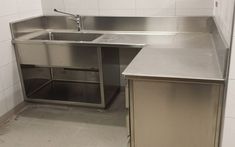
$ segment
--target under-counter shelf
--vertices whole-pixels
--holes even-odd
[[[75,102],[82,103],[101,104],[101,100],[100,81],[99,72],[95,70],[85,70],[75,69],[61,68],[39,67],[23,65],[21,66],[22,70],[22,74],[24,78],[24,85],[26,94],[29,100],[53,100],[60,101]]]
[[[58,81],[50,81],[39,89],[27,96],[31,99],[51,100],[63,101],[76,102],[86,103],[99,104],[101,103],[100,90],[100,86],[99,84],[91,83],[80,83],[76,82]]]
[[[74,52],[69,53],[70,57],[62,56],[61,50],[54,51],[60,47],[52,45],[45,52],[49,57],[44,60],[42,59],[38,62],[41,54],[38,55],[39,57],[35,58],[25,55],[29,53],[25,51],[23,56],[18,55],[18,62],[20,66],[21,79],[23,83],[25,97],[27,101],[42,102],[60,104],[66,104],[88,106],[103,108],[107,107],[107,105],[111,103],[119,90],[120,83],[119,54],[118,48],[102,47],[94,47],[74,46]],[[32,50],[27,45],[20,49],[22,51],[26,49],[36,55],[34,46]],[[61,65],[60,62],[64,62]],[[26,57],[28,58],[21,58]]]

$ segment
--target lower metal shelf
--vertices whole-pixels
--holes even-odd
[[[86,103],[97,104],[101,104],[101,98],[100,89],[100,85],[95,83],[80,83],[76,82],[58,81],[50,81],[42,86],[38,89],[33,91],[33,92],[27,94],[28,99],[32,99],[49,100],[63,101],[70,102],[77,102]]]

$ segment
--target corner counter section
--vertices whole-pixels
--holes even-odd
[[[135,77],[150,78],[184,79],[189,80],[199,80],[220,81],[224,81],[224,78],[220,68],[215,49],[205,48],[159,48],[152,46],[147,47],[143,48],[140,52],[130,64],[123,73],[127,78]]]

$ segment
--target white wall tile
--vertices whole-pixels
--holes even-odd
[[[135,9],[135,0],[99,0],[99,8],[102,9]]]
[[[22,91],[21,88],[19,80],[19,76],[17,68],[15,59],[15,55],[11,44],[11,34],[10,29],[9,22],[15,21],[20,19],[35,16],[42,15],[42,9],[41,0],[2,0],[0,3],[0,33],[1,31],[0,40],[0,117],[8,111],[13,108],[18,104],[23,101]]]
[[[213,7],[214,3],[213,0],[176,0],[176,15],[179,16],[212,16],[213,14]]]
[[[78,13],[82,15],[91,15],[114,16],[134,16],[132,15],[139,16],[172,16],[179,15],[183,16],[198,15],[213,15],[213,0],[163,0],[165,1],[159,0],[103,0],[42,0],[43,12],[49,15],[54,14],[53,9],[55,8],[63,10],[74,13]]]
[[[229,44],[230,42],[230,38],[232,31],[231,33],[232,27],[232,21],[234,5],[234,0],[214,0],[218,2],[218,6],[216,7],[214,7],[214,13],[216,22],[221,30],[225,38],[227,43]]]
[[[233,118],[225,118],[224,128],[223,135],[222,143],[222,147],[235,147],[235,119]]]
[[[3,84],[4,82],[3,88],[6,89],[13,86],[14,85],[19,82],[19,74],[17,68],[16,61],[14,61],[10,63],[6,65],[5,65],[1,68],[3,77],[5,77],[2,80]]]
[[[213,9],[200,9],[202,8],[194,9],[189,9],[183,8],[181,9],[176,9],[176,15],[179,16],[212,16],[213,14]]]
[[[79,9],[98,9],[98,0],[65,0],[64,2],[66,10],[73,8],[74,10],[74,8]]]
[[[4,89],[3,95],[5,99],[6,107],[7,111],[11,110],[12,109],[23,101],[23,96],[21,88],[20,83],[15,84],[14,86],[10,87],[5,90]]]
[[[159,9],[153,8],[155,9],[150,8],[148,9],[136,9],[136,16],[174,16],[175,14],[175,9],[165,8]]]
[[[17,0],[1,0],[0,9],[0,16],[9,15],[9,14],[13,14],[17,13],[18,10],[17,5]]]
[[[9,21],[10,22],[17,19],[18,17],[18,15],[16,14],[12,15],[8,15],[0,17],[0,30],[1,34],[0,37],[0,41],[4,41],[11,40],[11,33],[9,25]]]
[[[212,8],[213,10],[213,0],[176,0],[176,8],[179,9],[181,8],[186,9],[195,9],[199,8],[200,9],[204,9],[202,8],[207,9]]]
[[[52,8],[47,10],[45,8],[43,11],[43,15],[62,15],[53,11],[54,8]],[[61,10],[63,9],[59,9],[57,10]]]
[[[42,10],[31,10],[29,11],[24,11],[20,13],[18,18],[21,19],[25,19],[26,18],[39,16],[43,15],[43,14]]]
[[[72,8],[70,9],[66,9],[66,11],[70,13],[82,15],[85,15],[90,16],[88,15],[94,16],[98,16],[99,14],[99,10],[97,9],[76,9]]]
[[[0,67],[2,67],[4,65],[8,64],[14,60],[15,59],[15,55],[12,44],[11,45],[11,41],[4,41],[0,42]]]
[[[229,79],[235,80],[235,37],[233,37],[233,41],[232,39],[233,42],[232,49],[231,53],[232,51],[231,56],[230,71]]]
[[[135,16],[135,10],[133,9],[120,9],[122,10],[118,9],[111,10],[107,9],[101,9],[99,13],[101,16],[111,16],[109,15],[116,16]]]
[[[58,13],[56,13],[52,10],[56,9],[60,10],[65,11],[65,9],[64,0],[42,0],[43,12],[44,14],[49,15],[58,15]]]
[[[27,12],[34,10],[42,10],[42,4],[41,0],[17,0],[18,3],[17,4],[18,9],[20,13]]]
[[[139,9],[139,8],[142,9],[140,8],[144,9],[142,8],[148,9],[161,8],[165,8],[163,9],[168,8],[175,9],[175,4],[176,6],[175,0],[136,0],[136,8]]]

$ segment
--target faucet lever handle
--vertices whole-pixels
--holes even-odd
[[[60,11],[56,9],[54,9],[54,11],[59,13],[68,15],[73,17],[75,20],[78,26],[76,27],[78,27],[78,31],[82,30],[81,29],[81,25],[80,21],[81,21],[80,15],[77,15],[66,12]]]

